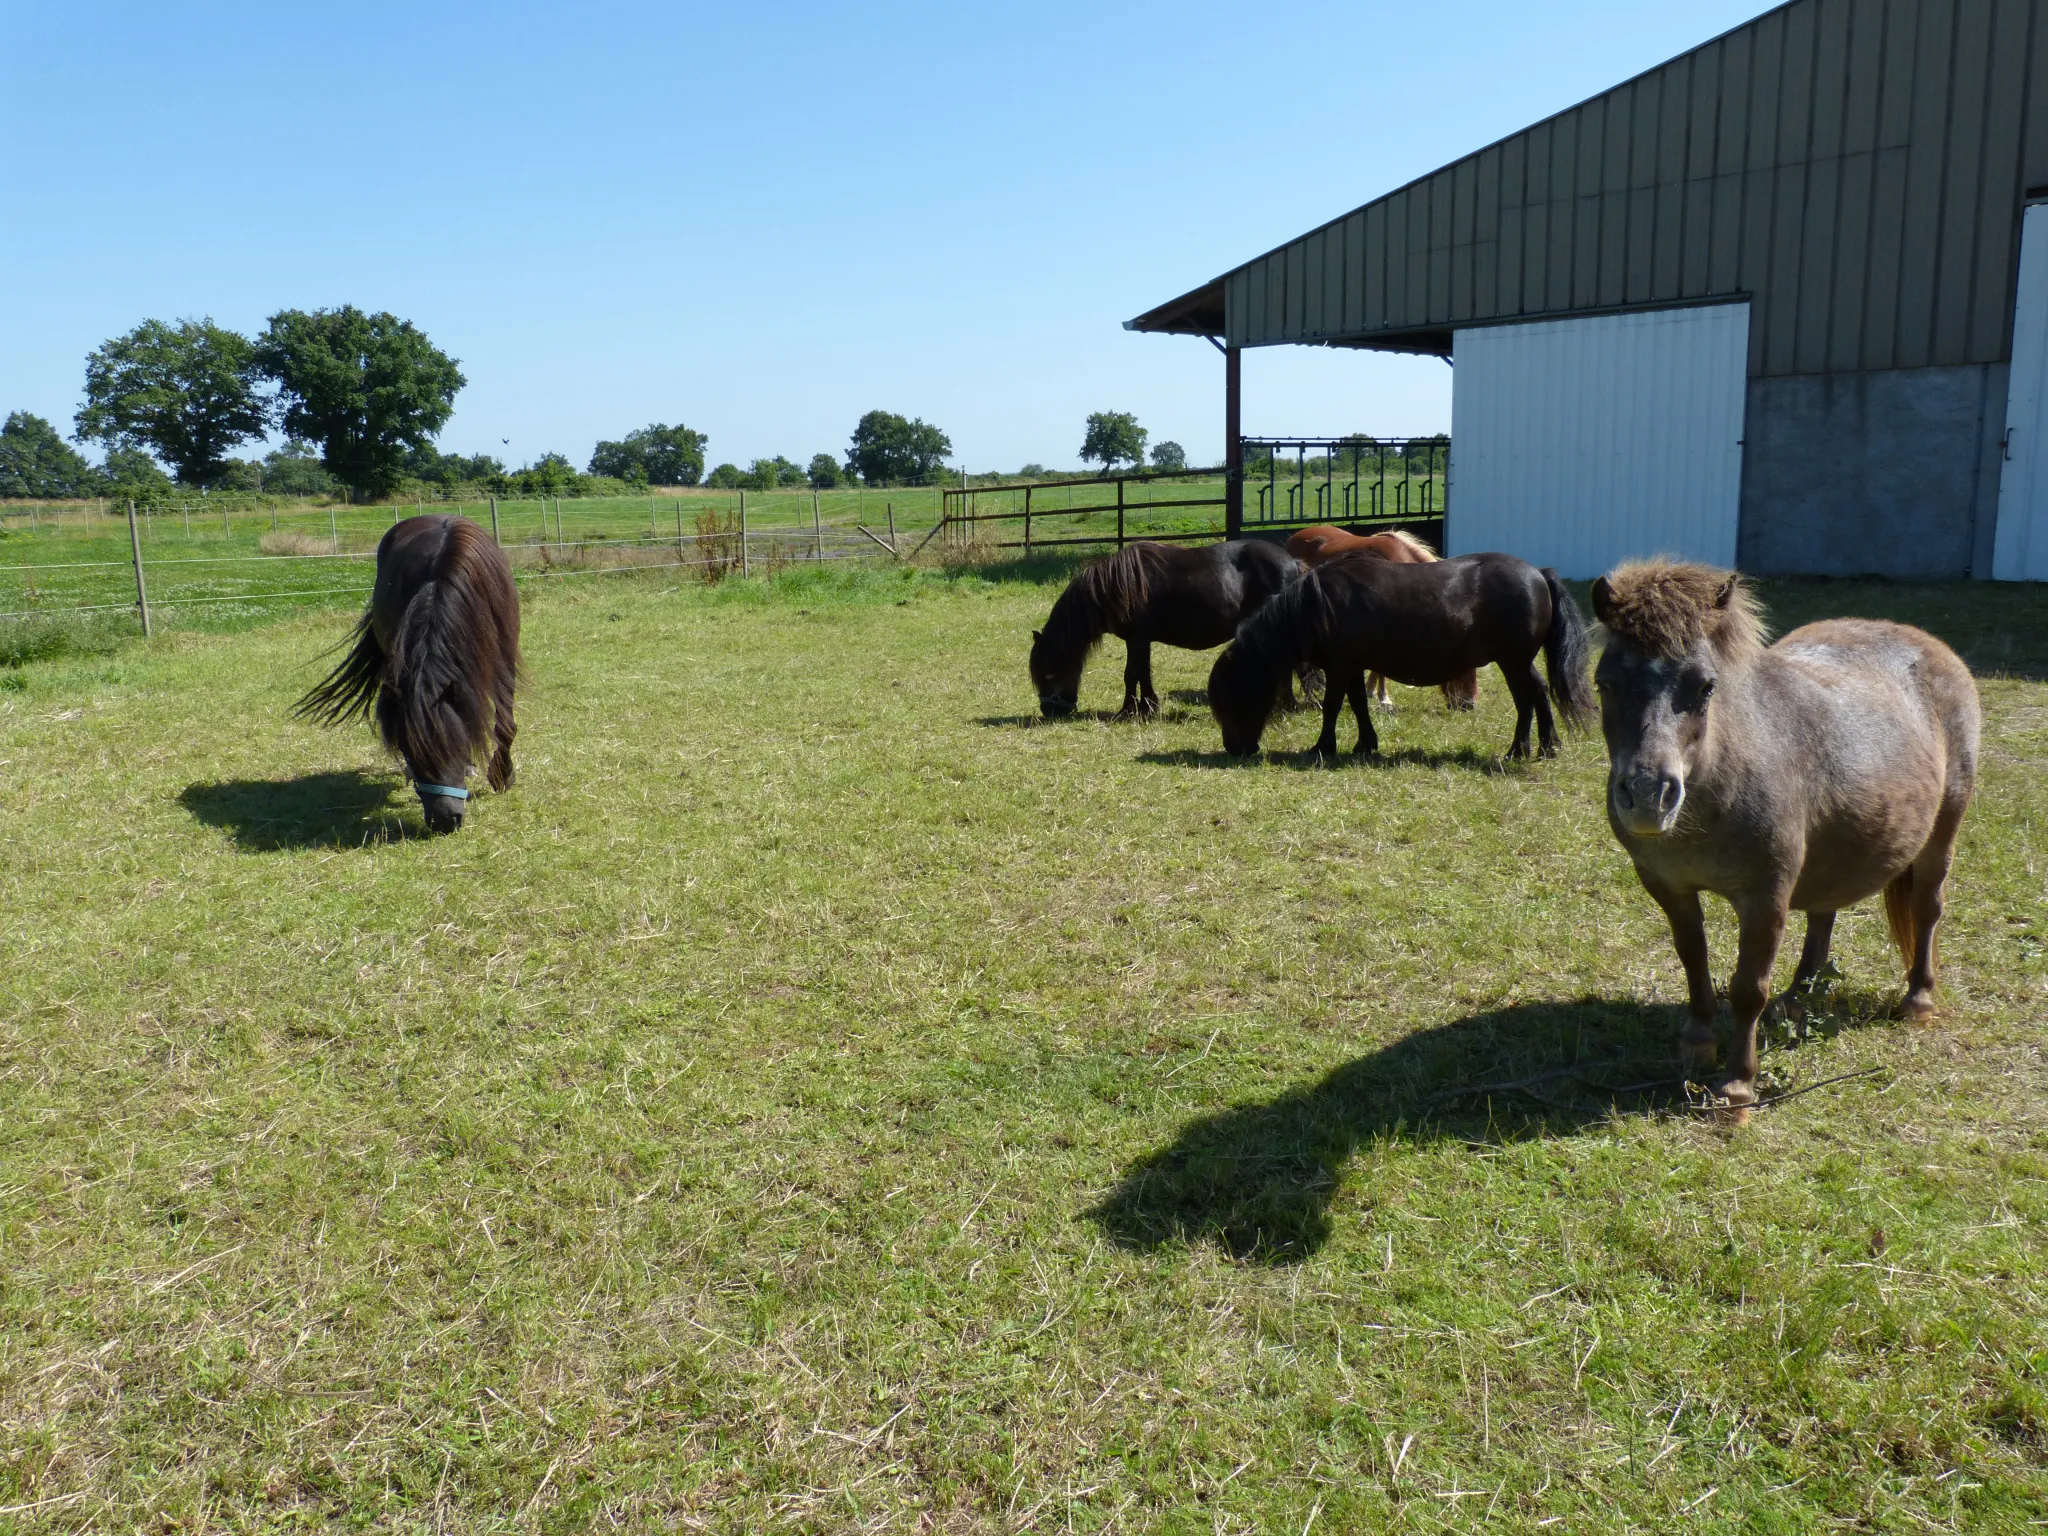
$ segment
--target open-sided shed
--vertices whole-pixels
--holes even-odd
[[[1770,572],[2048,578],[2048,212],[2048,99],[2048,0],[1793,0],[1697,49],[1342,216],[1128,323],[1131,330],[1209,336],[1227,353],[1226,448],[1237,464],[1241,348],[1297,343],[1439,355],[1456,366],[1447,543],[1452,552],[1502,547],[1586,576],[1625,556],[1669,550]]]

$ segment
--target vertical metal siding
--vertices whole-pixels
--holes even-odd
[[[1453,462],[1447,538],[1451,554],[1501,549],[1578,579],[1598,575],[1622,559],[1667,552],[1729,566],[1735,562],[1750,309],[1743,303],[1458,330],[1455,339]]]
[[[1751,298],[1753,377],[2007,361],[2022,190],[2048,182],[2048,0],[1796,0],[1695,51],[1444,169],[1251,263],[1227,283],[1229,339],[1242,345],[1335,339],[1370,344],[1375,336],[1699,298]]]

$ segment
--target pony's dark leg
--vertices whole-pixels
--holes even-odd
[[[1791,985],[1791,991],[1796,993],[1814,978],[1827,963],[1837,914],[1833,912],[1814,912],[1808,914],[1804,941]]]
[[[1951,864],[1954,845],[1967,802],[1945,804],[1927,845],[1912,865],[1911,909],[1914,920],[1914,946],[1901,1013],[1909,1020],[1922,1023],[1934,1016],[1937,963],[1936,928],[1945,910],[1945,883]]]
[[[1548,759],[1555,758],[1558,753],[1558,738],[1554,716],[1548,693],[1536,671],[1532,659],[1530,673],[1534,688],[1533,696],[1538,732],[1540,758]]]
[[[1512,759],[1526,759],[1529,755],[1531,725],[1540,706],[1544,711],[1544,719],[1548,721],[1548,711],[1544,704],[1543,685],[1536,672],[1533,657],[1519,665],[1506,661],[1500,662],[1500,668],[1517,708],[1517,725],[1508,756]],[[1546,756],[1555,750],[1550,730],[1546,730],[1543,740]]]
[[[1121,713],[1126,716],[1137,714],[1151,715],[1158,713],[1159,701],[1154,688],[1151,666],[1151,642],[1147,640],[1126,639],[1125,697]]]
[[[1359,737],[1356,749],[1358,755],[1368,757],[1376,756],[1378,751],[1377,737],[1370,710],[1371,694],[1362,671],[1347,682],[1347,692],[1359,726]]]
[[[1681,1055],[1688,1070],[1704,1074],[1716,1064],[1717,1050],[1714,1026],[1718,1011],[1701,903],[1697,892],[1682,892],[1657,885],[1639,871],[1639,878],[1667,916],[1676,952],[1686,973],[1688,992],[1688,1020],[1681,1037]]]
[[[1789,914],[1784,894],[1776,891],[1738,899],[1739,942],[1736,968],[1729,988],[1733,1027],[1729,1070],[1718,1087],[1731,1106],[1744,1110],[1756,1101],[1755,1084],[1758,1073],[1757,1026],[1769,998],[1771,977]]]
[[[1337,726],[1351,683],[1326,670],[1322,709],[1323,717],[1321,733],[1309,756],[1333,760],[1337,755]]]

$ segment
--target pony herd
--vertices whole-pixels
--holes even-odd
[[[1944,643],[1911,626],[1846,618],[1805,626],[1766,646],[1755,604],[1739,576],[1699,565],[1658,560],[1623,565],[1593,584],[1592,606],[1606,634],[1594,681],[1609,758],[1606,809],[1611,830],[1667,919],[1688,983],[1688,1017],[1680,1044],[1689,1069],[1706,1078],[1716,1062],[1716,1002],[1700,897],[1710,891],[1734,906],[1740,931],[1732,986],[1733,1046],[1713,1088],[1736,1119],[1757,1101],[1757,1029],[1790,912],[1808,917],[1790,1000],[1826,965],[1837,912],[1882,891],[1889,930],[1908,972],[1902,1013],[1919,1021],[1933,1015],[1937,931],[1954,844],[1975,785],[1979,705],[1969,670]],[[1292,536],[1290,569],[1274,574],[1277,549],[1233,543],[1195,551],[1137,543],[1080,574],[1033,642],[1029,669],[1048,717],[1073,713],[1085,650],[1107,632],[1123,636],[1133,658],[1123,712],[1154,711],[1150,645],[1226,646],[1211,669],[1207,698],[1229,754],[1251,756],[1295,677],[1322,679],[1323,725],[1312,753],[1334,758],[1339,714],[1348,700],[1358,721],[1360,754],[1378,751],[1370,710],[1374,680],[1442,688],[1453,706],[1472,707],[1478,668],[1497,665],[1518,710],[1510,757],[1527,757],[1533,720],[1542,757],[1557,752],[1556,712],[1571,726],[1591,717],[1588,625],[1557,573],[1496,552],[1442,560],[1410,538],[1313,528]],[[1256,570],[1257,582],[1218,574]]]
[[[1908,976],[1903,1013],[1922,1021],[1934,1012],[1936,937],[1953,850],[1975,783],[1980,707],[1969,670],[1940,640],[1909,626],[1847,618],[1811,624],[1767,645],[1754,602],[1739,575],[1667,559],[1625,564],[1593,584],[1591,599],[1605,642],[1589,688],[1590,630],[1557,573],[1496,552],[1444,560],[1406,535],[1358,536],[1322,527],[1296,533],[1287,548],[1240,540],[1193,550],[1141,541],[1080,572],[1030,646],[1029,672],[1047,718],[1073,715],[1086,656],[1106,634],[1127,644],[1123,715],[1157,712],[1150,647],[1224,648],[1210,672],[1208,700],[1230,754],[1254,755],[1273,710],[1292,702],[1294,681],[1322,694],[1323,727],[1314,752],[1334,758],[1342,704],[1352,705],[1363,755],[1377,752],[1370,699],[1387,681],[1441,689],[1454,708],[1473,708],[1479,668],[1497,666],[1518,712],[1510,757],[1556,754],[1559,724],[1585,723],[1597,702],[1609,759],[1605,809],[1611,830],[1667,919],[1688,983],[1684,1057],[1737,1119],[1756,1101],[1756,1033],[1790,912],[1808,917],[1793,993],[1826,964],[1837,912],[1879,892]],[[402,521],[380,541],[375,589],[341,664],[298,703],[298,713],[328,723],[373,717],[386,746],[403,761],[433,831],[461,826],[475,764],[495,791],[511,785],[520,609],[507,557],[481,528],[461,517],[430,515]],[[1735,1032],[1725,1068],[1715,1077],[1717,1007],[1700,898],[1711,891],[1735,908],[1740,938],[1730,997]]]

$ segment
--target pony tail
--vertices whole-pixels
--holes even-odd
[[[375,706],[386,676],[387,658],[374,633],[371,613],[367,608],[355,627],[349,652],[328,677],[295,702],[292,714],[322,725],[338,725],[358,716],[367,718]]]
[[[1909,973],[1914,963],[1919,928],[1913,909],[1915,877],[1910,863],[1883,890],[1883,901],[1888,933]]]
[[[1543,646],[1550,692],[1567,724],[1576,727],[1584,725],[1594,713],[1594,701],[1587,675],[1589,643],[1588,629],[1583,615],[1555,569],[1543,568],[1541,573],[1548,588],[1553,607],[1552,621]]]

